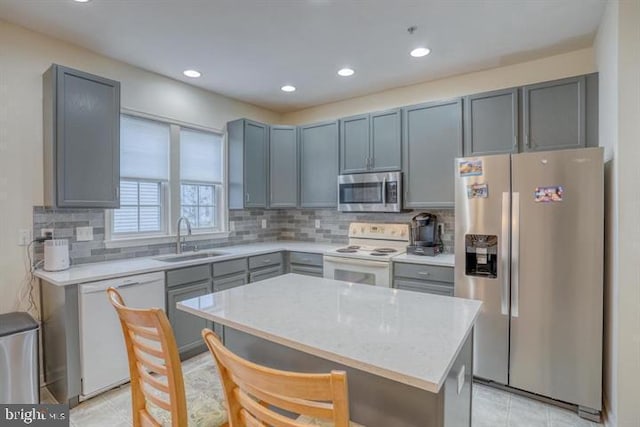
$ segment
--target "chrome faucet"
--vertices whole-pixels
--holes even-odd
[[[192,231],[191,224],[188,218],[184,216],[182,216],[178,219],[177,224],[177,233],[176,252],[177,254],[181,254],[183,250],[183,246],[184,242],[180,240],[183,239],[181,235],[181,224],[183,220],[186,221],[187,231],[188,235],[190,236],[192,235]]]

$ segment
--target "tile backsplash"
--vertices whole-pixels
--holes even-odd
[[[339,244],[346,243],[349,223],[354,222],[407,223],[418,211],[399,213],[343,213],[333,209],[300,209],[272,210],[253,209],[229,211],[229,221],[233,223],[234,230],[225,238],[188,242],[186,250],[192,249],[196,244],[199,249],[207,249],[245,243],[286,240],[335,243]],[[70,256],[73,264],[78,264],[175,253],[175,242],[115,248],[107,248],[105,244],[105,211],[101,209],[53,209],[41,207],[34,207],[33,216],[33,236],[41,236],[41,229],[50,228],[54,229],[54,238],[70,239]],[[438,216],[440,222],[445,224],[443,240],[445,252],[453,252],[454,210],[428,210]],[[77,241],[76,227],[93,227],[93,241]],[[43,244],[35,244],[34,249],[34,260],[38,263],[43,257]],[[261,225],[263,219],[267,221],[267,227],[263,229]],[[316,228],[316,220],[319,220],[319,228]]]

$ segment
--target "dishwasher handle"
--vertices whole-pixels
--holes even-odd
[[[92,294],[104,292],[109,288],[112,287],[116,289],[125,289],[138,286],[156,283],[161,284],[165,283],[163,275],[150,275],[150,276],[135,278],[116,280],[113,279],[102,282],[83,284],[79,286],[80,294]]]

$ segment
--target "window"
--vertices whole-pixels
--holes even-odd
[[[134,238],[168,239],[176,233],[175,227],[178,217],[184,216],[190,221],[195,234],[202,234],[204,239],[207,233],[226,231],[226,205],[224,173],[224,148],[222,134],[187,127],[158,120],[122,114],[121,119],[121,156],[120,209],[107,212],[108,229],[107,240],[124,241]]]
[[[170,126],[163,123],[124,115],[121,118],[121,177],[120,188],[121,208],[114,211],[112,217],[112,231],[114,235],[148,234],[166,234],[166,230],[164,218],[165,206],[163,192],[169,177],[169,156]]]
[[[193,184],[181,184],[181,197],[182,215],[188,218],[194,228],[202,229],[203,228],[214,228],[216,223],[215,212],[215,186],[211,185]]]
[[[180,132],[180,161],[181,183],[181,214],[189,219],[193,228],[215,230],[220,228],[219,196],[222,192],[222,139],[220,135],[183,128]]]

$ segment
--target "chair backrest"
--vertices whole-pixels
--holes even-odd
[[[163,424],[156,414],[160,412],[149,407],[148,403],[169,413],[172,427],[187,427],[187,411],[184,384],[178,349],[172,329],[164,311],[158,308],[144,309],[136,309],[127,307],[116,289],[110,287],[107,291],[110,302],[116,310],[122,326],[128,356],[131,384],[133,419],[133,426],[159,426]]]
[[[208,329],[203,329],[202,336],[217,363],[226,398],[230,427],[261,427],[265,426],[284,427],[300,427],[306,425],[284,416],[270,409],[270,405],[303,416],[332,421],[336,427],[349,427],[348,391],[346,373],[342,371],[333,371],[327,374],[308,374],[276,370],[255,364],[238,356],[226,348],[215,333]]]

